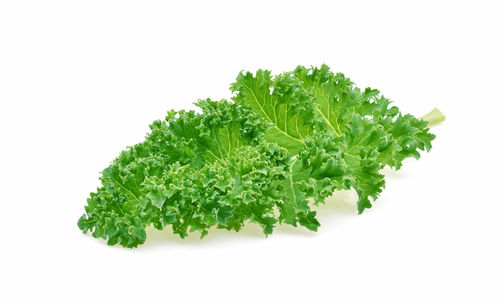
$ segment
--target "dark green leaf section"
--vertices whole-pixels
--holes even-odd
[[[264,129],[252,113],[230,102],[205,100],[197,103],[203,113],[185,112],[169,113],[165,121],[155,121],[151,127],[152,131],[145,141],[124,151],[101,175],[102,187],[90,196],[85,214],[80,218],[78,225],[84,232],[91,231],[93,236],[107,239],[110,245],[118,243],[126,247],[135,247],[145,241],[145,228],[151,224],[160,229],[172,224],[173,232],[184,238],[189,231],[199,230],[203,238],[211,226],[231,230],[239,230],[247,220],[261,225],[265,234],[270,234],[277,220],[273,209],[280,201],[282,189],[281,185],[286,178],[290,157],[284,148],[260,140]]]
[[[294,71],[273,76],[270,71],[260,70],[256,73],[242,72],[231,86],[235,101],[200,100],[196,104],[200,111],[170,111],[164,119],[153,122],[145,141],[126,149],[101,174],[102,185],[88,198],[84,213],[78,222],[79,228],[86,233],[90,232],[94,237],[106,239],[109,245],[119,244],[125,247],[136,247],[146,240],[146,227],[151,226],[161,230],[168,226],[183,239],[190,232],[199,231],[203,238],[211,227],[238,231],[248,222],[259,224],[266,235],[271,234],[277,223],[303,226],[315,232],[320,225],[310,205],[322,203],[336,190],[353,189],[358,193],[358,213],[372,206],[372,202],[378,198],[385,184],[381,169],[388,165],[399,170],[403,160],[409,157],[419,158],[422,150],[430,150],[434,135],[430,134],[426,122],[407,114],[403,114],[376,90],[356,88],[351,80],[339,73],[332,73],[326,65],[316,68],[297,67]]]

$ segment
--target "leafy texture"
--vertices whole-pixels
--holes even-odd
[[[388,99],[379,95],[379,91],[368,88],[363,91],[355,87],[352,81],[339,73],[335,74],[324,64],[321,68],[307,68],[300,66],[293,71],[271,78],[270,72],[260,70],[254,75],[250,73],[241,73],[231,88],[236,93],[235,102],[243,104],[260,113],[261,119],[272,124],[264,138],[286,148],[295,156],[304,145],[304,138],[326,133],[321,138],[329,137],[338,138],[338,142],[342,142],[344,147],[342,154],[351,182],[344,186],[354,188],[359,195],[358,209],[360,213],[371,206],[371,201],[376,199],[384,186],[385,182],[379,171],[386,165],[400,169],[402,160],[409,157],[420,158],[419,150],[430,149],[434,135],[428,133],[427,122],[408,115],[402,115],[397,107],[391,106]],[[297,141],[297,145],[291,145],[289,138],[293,137]],[[277,120],[284,120],[294,127],[287,127],[284,122],[278,123]],[[303,132],[296,132],[297,128]],[[300,142],[302,146],[297,147]]]
[[[362,91],[343,75],[332,73],[327,66],[308,68],[300,66],[293,71],[273,76],[270,71],[260,70],[254,74],[242,71],[230,88],[235,93],[232,101],[213,101],[209,99],[197,101],[198,111],[170,111],[164,120],[154,121],[145,141],[126,149],[101,173],[102,186],[88,198],[84,213],[77,223],[83,232],[91,232],[94,237],[106,239],[109,245],[119,244],[125,247],[136,247],[146,240],[146,227],[151,226],[161,230],[170,225],[174,233],[183,238],[190,232],[198,231],[203,238],[211,227],[238,231],[248,222],[259,224],[267,236],[278,223],[303,226],[315,232],[320,225],[311,206],[322,202],[336,190],[353,189],[358,193],[358,213],[370,207],[383,189],[385,181],[380,171],[385,165],[400,169],[403,160],[409,157],[419,158],[421,150],[429,150],[434,136],[428,132],[427,122],[409,115],[404,115],[376,90],[366,89]],[[433,112],[433,119],[442,119],[439,112]]]

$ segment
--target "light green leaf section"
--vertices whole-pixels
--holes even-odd
[[[287,73],[272,79],[269,71],[259,70],[255,76],[250,73],[241,73],[238,77],[236,82],[232,84],[231,90],[239,93],[234,97],[235,101],[254,109],[270,127],[266,133],[265,138],[270,142],[276,143],[285,148],[292,154],[297,154],[302,147],[305,137],[313,135],[313,125],[311,111],[311,105],[313,101],[307,90],[301,88],[297,80]]]

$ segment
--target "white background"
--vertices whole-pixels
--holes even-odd
[[[421,302],[499,302],[500,266],[499,230],[500,223],[498,127],[500,54],[498,9],[493,1],[337,1],[245,1],[175,1],[0,1],[0,182],[1,265],[0,302]],[[82,234],[76,225],[89,193],[99,185],[98,175],[123,148],[143,140],[150,122],[164,117],[168,109],[192,109],[197,98],[230,98],[229,85],[241,69],[253,71],[260,67],[279,72],[292,69],[297,65],[318,65],[324,63],[347,75],[361,87],[378,88],[404,111],[419,116],[438,106],[447,116],[446,122],[432,130],[437,135],[433,150],[418,161],[408,160],[401,171],[386,170],[387,185],[378,202],[361,216],[356,215],[354,192],[340,192],[319,209],[320,230],[316,233],[280,226],[267,240],[256,226],[249,226],[241,232],[213,231],[202,241],[196,235],[182,241],[168,232],[149,232],[146,244],[135,250],[105,246],[105,242]]]

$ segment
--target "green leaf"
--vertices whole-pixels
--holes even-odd
[[[307,214],[301,213],[299,219],[299,223],[310,230],[315,231],[320,227],[320,223],[318,221],[315,217],[316,215],[316,211],[313,211],[309,212],[305,213]]]
[[[152,204],[158,208],[161,209],[166,200],[166,195],[167,197],[166,191],[157,190],[153,190],[146,194],[146,196],[149,200],[150,199]]]
[[[241,72],[231,87],[235,101],[204,99],[195,103],[199,111],[169,111],[163,120],[154,121],[144,141],[126,149],[102,172],[101,185],[87,200],[84,213],[79,219],[77,225],[84,233],[90,232],[93,237],[106,239],[109,245],[120,245],[131,248],[142,244],[146,239],[145,228],[151,225],[160,230],[171,224],[174,233],[184,239],[190,232],[199,231],[203,239],[211,227],[237,231],[250,221],[259,224],[267,237],[278,223],[299,224],[313,231],[317,230],[320,225],[310,204],[320,204],[336,190],[354,189],[358,195],[358,212],[361,213],[377,199],[385,185],[384,177],[379,171],[386,166],[399,168],[407,157],[420,158],[420,151],[428,151],[435,136],[429,132],[428,122],[403,113],[375,89],[359,90],[350,79],[339,73],[332,73],[327,65],[317,68],[297,67],[294,71],[272,76],[270,71],[260,70],[255,73]],[[440,116],[430,121],[444,119]]]

